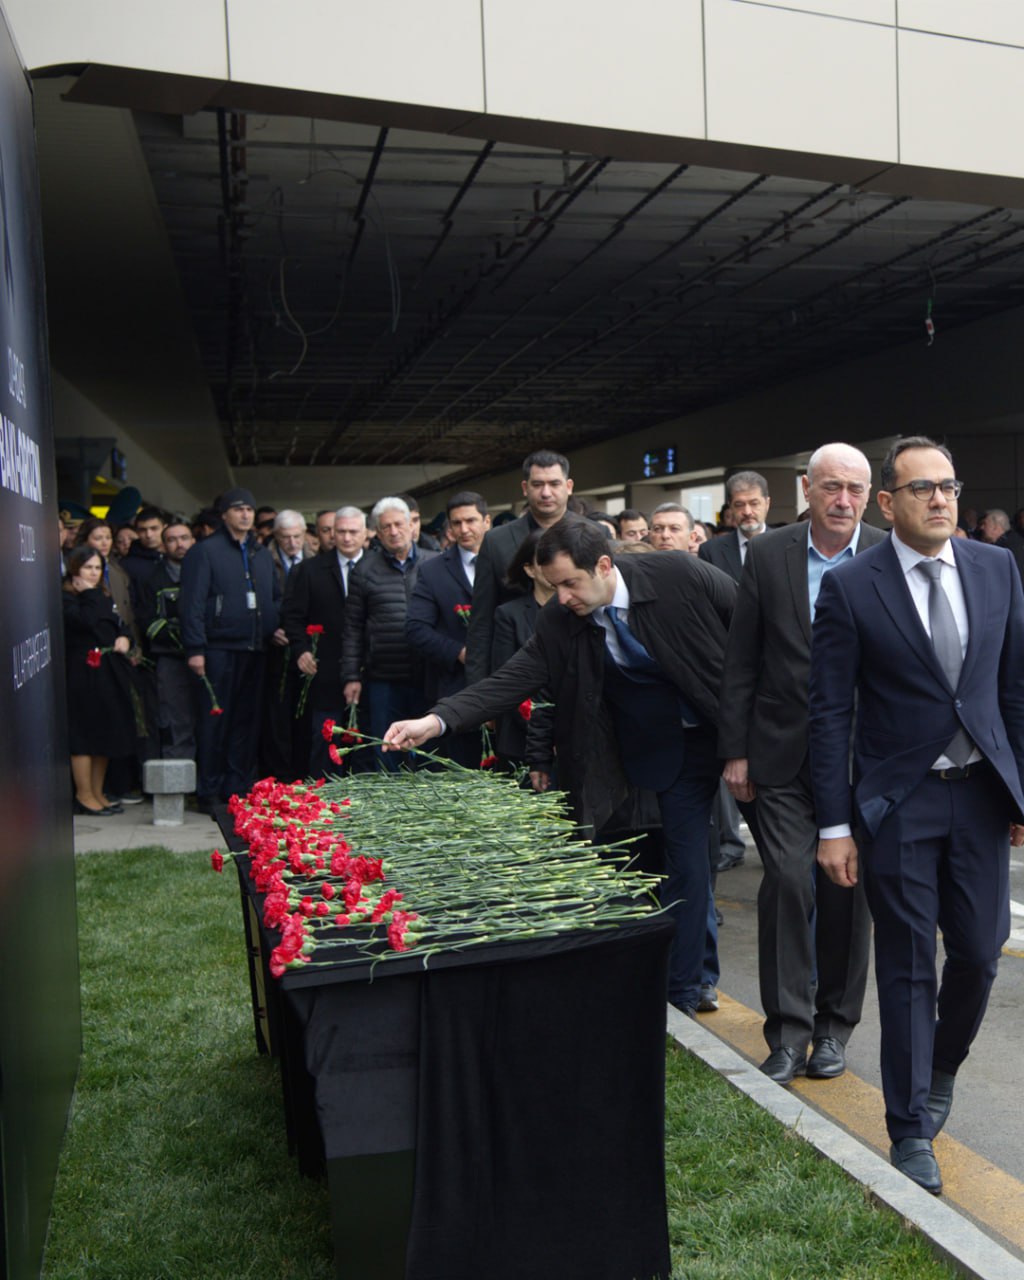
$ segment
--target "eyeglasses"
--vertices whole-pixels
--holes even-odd
[[[920,501],[930,501],[937,490],[941,490],[943,497],[950,501],[958,499],[963,487],[963,482],[959,480],[949,479],[937,482],[921,479],[917,479],[892,488],[888,491],[893,494],[901,489],[909,489],[913,496]]]

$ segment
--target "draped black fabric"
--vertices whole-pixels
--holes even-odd
[[[277,1007],[287,1128],[302,1172],[315,1173],[325,1158],[333,1187],[343,1162],[416,1151],[411,1221],[402,1220],[405,1198],[396,1184],[393,1234],[408,1235],[404,1280],[566,1280],[667,1280],[670,1270],[664,1177],[664,1073],[667,964],[673,929],[670,920],[655,917],[617,929],[585,931],[532,942],[497,944],[432,957],[427,971],[417,958],[291,972],[276,983],[264,967],[273,940],[261,931],[267,1004]],[[368,1238],[359,1208],[347,1196],[332,1196],[335,1239],[345,1241],[351,1264],[356,1256],[372,1258],[379,1215]],[[244,858],[238,860],[244,907],[255,898]]]
[[[610,940],[598,947],[550,955],[530,961],[460,969],[428,978],[421,987],[421,1032],[415,1192],[405,1280],[564,1280],[572,1275],[594,1280],[649,1280],[670,1275],[663,1157],[666,963],[671,931]]]

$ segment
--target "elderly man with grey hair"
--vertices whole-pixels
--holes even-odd
[[[787,1086],[797,1076],[833,1079],[845,1071],[845,1046],[861,1015],[867,975],[870,924],[863,895],[838,888],[816,866],[818,831],[811,788],[808,746],[808,702],[812,624],[822,578],[840,563],[883,539],[883,532],[861,522],[871,490],[871,466],[863,453],[845,443],[823,445],[811,457],[802,484],[811,519],[752,538],[748,544],[725,654],[719,709],[719,756],[726,761],[723,777],[736,800],[756,801],[764,872],[758,898],[759,982],[769,1054],[761,1068],[775,1082]]]
[[[289,660],[287,635],[282,623],[275,631],[268,647],[264,686],[264,703],[259,756],[261,773],[289,780],[305,775],[307,759],[306,734],[298,730],[294,715],[299,686]],[[296,510],[282,509],[275,514],[272,533],[266,544],[283,601],[287,598],[297,569],[310,555],[305,545],[306,523],[304,516]]]
[[[656,550],[670,550],[689,551],[692,532],[694,527],[694,519],[690,511],[678,503],[666,502],[657,506],[651,514],[648,541]]]
[[[341,677],[342,640],[347,603],[353,579],[363,561],[367,519],[358,507],[345,504],[332,513],[334,548],[305,561],[292,576],[281,612],[282,625],[287,633],[293,667],[302,686],[308,681],[306,701],[310,711],[308,768],[315,776],[337,771],[330,761],[322,731],[325,720],[344,721],[346,706]],[[360,757],[367,753],[355,753],[351,766],[358,771],[365,763]],[[315,642],[309,627],[322,627]]]
[[[371,510],[371,521],[376,531],[380,552],[366,556],[350,581],[344,621],[341,671],[345,704],[360,703],[365,694],[369,701],[368,722],[370,735],[379,739],[394,720],[419,717],[425,708],[422,663],[404,638],[408,605],[420,567],[439,553],[415,546],[410,510],[404,499],[392,496],[380,499]],[[378,761],[385,767],[396,771],[400,763],[395,754],[378,753]]]

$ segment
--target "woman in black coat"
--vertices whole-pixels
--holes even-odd
[[[507,584],[518,587],[524,593],[497,607],[494,616],[492,642],[492,669],[496,670],[512,657],[534,633],[538,611],[555,595],[535,561],[536,548],[543,530],[538,529],[530,532],[517,549],[506,570]],[[537,712],[538,719],[530,735],[533,752],[527,750],[527,722],[518,710],[499,716],[495,738],[495,749],[505,762],[515,767],[524,764],[551,774],[553,766],[549,712]],[[546,697],[534,701],[550,701]]]
[[[109,757],[129,755],[134,751],[134,724],[127,660],[131,639],[103,583],[103,559],[91,546],[79,546],[68,555],[62,596],[67,682],[69,737],[76,812],[104,816],[122,809],[108,804],[103,788]]]

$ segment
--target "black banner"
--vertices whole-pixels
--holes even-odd
[[[0,742],[0,1189],[3,1201],[1,1260],[8,1280],[38,1277],[58,1158],[77,1069],[81,1040],[73,849],[66,726],[57,521],[39,200],[30,85],[0,12],[0,548],[0,715],[4,721]]]

